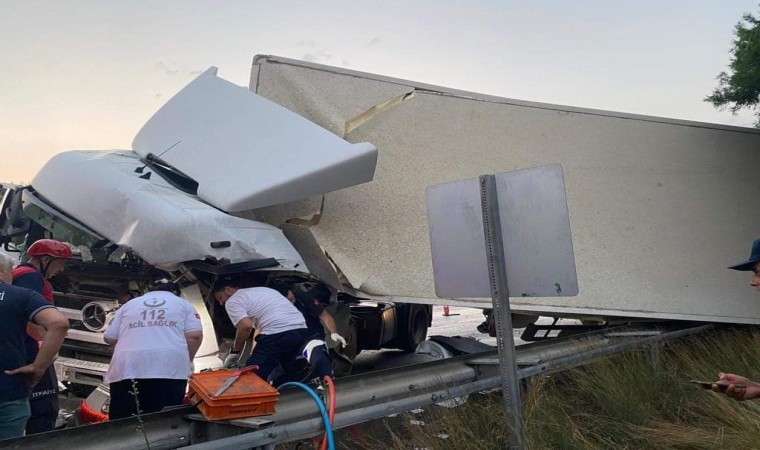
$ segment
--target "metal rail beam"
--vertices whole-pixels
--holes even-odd
[[[385,402],[360,406],[353,404],[349,407],[341,408],[341,396],[337,400],[339,410],[336,414],[333,428],[337,429],[356,424],[473,393],[497,388],[501,386],[502,378],[496,370],[482,372],[483,378],[468,379],[447,387],[441,385],[436,389],[416,394],[411,393]],[[278,421],[274,427],[219,440],[191,445],[190,450],[243,449],[308,438],[320,434],[323,430],[321,419],[317,418],[317,410],[311,399],[305,394],[298,392],[299,401],[292,403],[301,405],[300,413],[309,412],[299,420],[283,424]],[[612,344],[602,333],[596,337],[609,344],[574,354],[568,354],[518,371],[518,378],[523,379],[545,372],[554,372],[587,363],[605,356],[635,348],[644,347],[712,329],[713,325],[708,324],[641,337],[637,335],[621,336],[623,341]],[[493,351],[473,356],[460,357],[455,359],[477,367],[482,370],[484,366],[495,366],[499,364],[498,354]],[[347,386],[336,383],[340,391],[345,391]],[[441,370],[440,362],[429,363]],[[444,364],[455,360],[444,360]]]
[[[220,422],[209,422],[185,408],[144,415],[141,426],[136,418],[124,419],[106,423],[68,429],[0,442],[2,448],[46,449],[64,447],[80,450],[97,449],[148,449],[147,441],[152,449],[176,448],[190,445],[194,449],[237,448],[251,448],[306,438],[319,434],[323,427],[313,400],[302,391],[290,389],[282,392],[274,415],[263,418],[242,419]],[[360,423],[469,394],[500,387],[501,379],[498,369],[498,355],[496,350],[336,379],[337,407],[334,429]],[[688,326],[683,324],[664,329],[660,334],[651,334],[652,327],[641,325],[613,330],[625,333],[613,335],[610,331],[524,345],[517,348],[517,364],[532,364],[517,371],[520,379],[543,373],[554,372],[586,363],[602,357],[634,348],[649,346],[711,329],[712,325]]]

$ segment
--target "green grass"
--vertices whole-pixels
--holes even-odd
[[[527,448],[533,450],[560,449],[760,449],[760,401],[737,402],[724,396],[701,390],[689,383],[690,379],[715,380],[719,371],[738,373],[760,381],[760,340],[754,331],[731,329],[682,339],[666,346],[628,352],[554,375],[537,377],[531,381],[524,399],[524,426]],[[380,448],[413,449],[505,449],[508,432],[499,393],[473,395],[465,405],[452,409],[430,407],[420,418],[426,426],[410,426],[408,418],[392,429],[387,429]],[[444,439],[440,437],[441,432],[449,436]]]

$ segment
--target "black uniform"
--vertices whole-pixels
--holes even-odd
[[[26,434],[29,435],[53,430],[59,412],[58,381],[53,364],[51,364],[39,382],[31,391],[30,398],[31,415],[26,426]],[[33,290],[45,296],[46,300],[52,302],[52,289],[37,269],[30,270],[23,264],[14,270],[13,285]],[[34,362],[38,352],[38,344],[36,340],[27,335],[25,342],[27,358],[27,363]]]
[[[325,334],[324,327],[319,318],[324,311],[326,305],[319,299],[309,293],[296,293],[294,304],[304,317],[307,325],[307,337],[304,343],[302,354],[310,363],[311,369],[308,379],[317,378],[321,379],[325,376],[334,376],[331,359],[327,348],[325,344]],[[314,341],[322,341],[318,346],[316,342],[310,345]]]

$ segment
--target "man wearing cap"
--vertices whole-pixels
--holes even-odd
[[[756,399],[760,398],[760,383],[752,381],[745,377],[729,373],[719,373],[719,380],[730,384],[723,392],[720,386],[713,384],[712,388],[714,392],[722,393],[738,401]],[[755,290],[760,291],[760,239],[756,239],[753,243],[750,255],[748,260],[727,268],[739,271],[749,271],[754,272],[749,283]]]
[[[65,243],[51,239],[39,239],[30,245],[25,254],[29,257],[27,262],[16,267],[12,273],[13,285],[34,290],[42,295],[50,304],[54,304],[53,288],[49,280],[63,270],[66,260],[72,257],[72,251]],[[30,396],[31,416],[26,425],[26,434],[29,435],[53,430],[59,412],[58,381],[54,367],[50,364],[45,375],[32,391]],[[29,364],[35,360],[44,331],[41,327],[30,323],[27,327],[26,350]]]

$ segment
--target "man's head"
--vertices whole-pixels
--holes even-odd
[[[320,303],[326,305],[330,304],[331,300],[332,294],[330,290],[327,286],[320,283],[316,283],[314,284],[310,284],[305,292],[313,299],[317,299]]]
[[[169,280],[163,279],[158,281],[155,285],[148,289],[149,292],[162,291],[169,292],[177,296],[181,296],[181,290],[179,284],[175,282]]]
[[[222,277],[217,280],[212,289],[212,294],[217,302],[218,302],[223,306],[229,298],[240,288],[240,283],[236,280],[230,277]]]
[[[5,282],[3,283],[11,284],[12,280],[12,273],[14,262],[12,258],[4,253],[0,253],[0,281]]]
[[[72,252],[69,246],[62,242],[51,239],[41,239],[36,241],[28,248],[26,252],[31,258],[30,262],[41,271],[45,278],[51,278],[59,273],[63,270],[65,264],[65,260],[72,257]]]
[[[754,275],[751,277],[750,285],[760,292],[760,239],[757,239],[753,242],[749,258],[745,261],[727,268],[740,271],[752,271]]]

